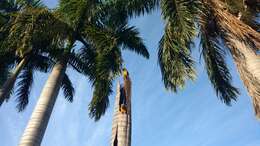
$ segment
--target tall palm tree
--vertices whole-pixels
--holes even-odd
[[[198,29],[201,40],[202,53],[209,78],[215,89],[217,94],[224,103],[230,105],[232,100],[236,100],[239,93],[238,89],[232,85],[232,77],[225,61],[227,51],[230,51],[236,64],[242,80],[247,88],[250,95],[253,99],[255,109],[257,117],[260,117],[260,92],[259,67],[259,56],[256,52],[260,47],[260,34],[256,31],[259,31],[259,23],[256,23],[254,19],[259,11],[257,0],[192,0],[174,0],[170,1],[166,0],[134,0],[128,1],[120,0],[116,0],[109,3],[116,5],[121,11],[125,11],[129,17],[141,15],[145,13],[149,13],[154,10],[160,7],[165,21],[165,32],[159,44],[158,58],[164,84],[167,89],[177,92],[179,88],[183,88],[187,79],[195,79],[194,61],[191,55],[193,39],[197,36]],[[237,15],[242,12],[241,16]]]
[[[67,66],[70,66],[77,71],[90,77],[94,82],[93,84],[96,88],[103,81],[104,88],[106,91],[111,89],[110,80],[114,78],[114,74],[111,75],[107,73],[118,73],[121,65],[121,51],[112,44],[120,42],[114,40],[123,40],[128,38],[128,36],[116,36],[119,34],[112,29],[105,28],[106,25],[102,19],[104,14],[96,13],[102,2],[95,1],[61,0],[57,13],[58,13],[61,19],[71,27],[73,31],[69,35],[62,53],[58,53],[55,57],[56,63],[43,89],[28,125],[24,133],[20,142],[20,146],[31,146],[40,145],[42,139],[45,131],[53,108],[60,88],[65,77],[68,78],[65,74]],[[138,33],[134,28],[122,27],[122,34],[127,35],[126,32],[132,33],[129,38],[129,44],[124,44],[129,48],[138,53],[142,54],[147,57],[149,55],[141,39],[137,37]],[[76,41],[80,41],[84,46],[84,50],[77,52],[74,48]],[[98,88],[98,95],[104,95],[107,97],[108,92],[104,92]],[[131,46],[131,41],[135,41],[137,46]],[[94,53],[83,54],[90,50]],[[103,98],[105,96],[99,96],[99,98]],[[108,21],[113,23],[113,20]],[[114,46],[112,47],[106,47],[108,46]]]
[[[11,0],[0,1],[2,2],[0,9],[4,24],[3,22],[0,26],[0,33],[1,51],[4,55],[9,53],[9,58],[13,53],[13,56],[18,56],[21,58],[18,63],[14,70],[6,80],[2,85],[0,92],[0,106],[3,102],[3,101],[8,99],[17,77],[23,68],[27,63],[29,58],[27,54],[30,49],[28,44],[32,38],[30,38],[29,33],[32,33],[33,21],[29,19],[27,15],[29,11],[31,15],[37,11],[30,11],[29,7],[40,8],[44,7],[39,0],[34,0],[30,1],[24,0],[19,1]],[[3,57],[1,61],[4,65],[3,65],[2,69],[8,70],[8,66],[6,62],[7,57]],[[7,77],[6,72],[1,72],[3,77]],[[15,40],[22,42],[23,43],[18,44]],[[14,60],[16,58],[13,57],[7,59],[9,60],[12,58]],[[14,54],[16,50],[16,55]],[[8,53],[3,53],[7,51]]]
[[[215,24],[218,30],[219,34],[225,42],[229,49],[233,57],[239,73],[242,80],[247,88],[249,94],[252,98],[255,111],[257,117],[260,118],[260,73],[259,75],[260,69],[258,66],[260,65],[260,58],[258,54],[257,56],[257,51],[259,51],[260,45],[260,33],[254,30],[259,28],[259,23],[249,23],[249,25],[253,24],[253,28],[252,28],[247,25],[244,23],[248,23],[248,21],[242,22],[237,18],[226,11],[225,10],[225,4],[215,0],[213,0],[207,3],[211,6],[210,8],[211,12],[215,17]]]

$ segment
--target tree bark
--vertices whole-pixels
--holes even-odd
[[[40,146],[43,137],[48,124],[48,122],[58,95],[62,80],[65,74],[66,69],[67,65],[67,60],[65,59],[62,61],[57,63],[54,67],[47,81],[46,82],[38,101],[35,108],[33,112],[30,120],[28,124],[20,141],[20,142],[19,146]]]
[[[14,85],[17,78],[17,77],[23,68],[27,63],[28,61],[28,57],[24,57],[26,58],[23,58],[20,62],[15,68],[12,74],[11,75],[5,82],[0,90],[0,107],[4,101],[9,99],[10,93]]]
[[[237,40],[231,39],[232,46],[236,46],[236,48],[231,48],[231,52],[238,70],[240,77],[247,89],[249,94],[252,98],[255,112],[257,118],[260,119],[260,56],[258,55],[250,48],[242,42]]]
[[[247,89],[249,94],[252,98],[256,117],[260,119],[260,56],[256,54],[260,47],[260,34],[244,23],[231,14],[224,10],[223,4],[218,0],[206,0],[211,6],[211,8],[215,16],[218,27],[220,28],[223,35],[232,55],[238,70],[240,77]]]

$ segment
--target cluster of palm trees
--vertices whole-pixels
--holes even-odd
[[[89,116],[97,121],[104,115],[108,106],[113,81],[120,74],[123,62],[122,51],[127,49],[149,59],[149,53],[136,28],[127,24],[130,18],[149,13],[160,7],[165,24],[165,30],[158,47],[158,59],[165,88],[175,92],[184,87],[187,80],[194,80],[196,76],[194,65],[195,61],[192,57],[193,44],[194,38],[199,37],[201,41],[201,52],[209,78],[219,97],[224,103],[228,105],[239,96],[239,91],[232,83],[232,77],[226,63],[227,52],[230,52],[236,65],[241,78],[253,100],[256,116],[260,118],[260,57],[257,53],[260,47],[260,27],[256,19],[259,12],[259,0],[128,0],[60,0],[57,9],[49,10],[40,0],[2,0],[0,6],[0,106],[11,97],[17,97],[17,111],[23,111],[28,103],[30,92],[34,77],[34,72],[38,71],[46,73],[51,72],[46,82],[27,127],[20,142],[20,146],[31,146],[40,145],[60,88],[63,90],[64,96],[69,102],[73,102],[74,89],[69,77],[66,73],[66,69],[70,67],[89,79],[94,89],[92,100],[89,106]],[[76,49],[75,45],[81,45],[81,49]]]

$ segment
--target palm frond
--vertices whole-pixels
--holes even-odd
[[[100,0],[94,0],[90,1],[82,0],[61,0],[60,3],[58,10],[58,11],[61,15],[63,20],[68,23],[71,27],[73,27],[76,32],[79,32],[91,18],[92,17],[96,7],[97,7],[98,4],[100,4]]]
[[[116,32],[119,44],[121,44],[123,45],[123,49],[128,49],[135,52],[140,55],[141,55],[146,58],[149,58],[149,53],[146,47],[143,42],[142,38],[139,35],[139,34],[138,30],[134,27],[129,27],[126,25],[121,26],[123,27],[118,28],[118,30]]]
[[[29,65],[32,69],[40,71],[46,73],[48,72],[54,67],[55,63],[53,60],[48,57],[42,55],[36,54],[32,54],[30,57],[30,61],[28,63],[28,67]]]
[[[9,74],[10,74],[9,67],[5,64],[1,64],[0,67],[0,87],[1,89],[3,85],[8,78]]]
[[[173,1],[162,0],[160,4],[161,4],[162,14],[166,22],[165,33],[160,42],[159,45],[158,59],[161,70],[163,80],[166,88],[175,92],[177,92],[178,88],[183,88],[187,79],[193,80],[196,76],[194,66],[194,62],[191,56],[191,44],[193,40],[196,35],[196,28],[195,24],[200,13],[201,9],[201,4],[199,0],[192,0],[194,1],[186,0],[171,0]]]
[[[26,67],[21,73],[18,79],[19,79],[18,83],[17,84],[17,89],[16,94],[17,98],[16,101],[18,102],[16,108],[17,106],[18,111],[20,112],[24,110],[28,104],[29,100],[29,97],[33,81],[33,72],[32,68]]]
[[[185,50],[180,47],[175,41],[175,40],[170,39],[167,35],[163,36],[160,42],[159,46],[158,57],[158,61],[160,66],[162,77],[162,79],[167,90],[172,90],[177,93],[178,88],[183,88],[187,79],[191,79],[192,80],[194,79],[196,75],[194,67],[194,62],[191,57],[191,55],[188,49]]]
[[[230,105],[232,100],[236,101],[237,97],[239,94],[239,90],[231,84],[232,78],[231,73],[230,73],[225,60],[226,54],[224,48],[222,48],[218,41],[216,39],[206,35],[202,35],[201,37],[202,53],[204,58],[205,64],[206,69],[210,80],[212,84],[216,91],[217,95],[225,104]]]
[[[94,24],[88,24],[88,26],[86,26],[83,34],[82,34],[87,41],[88,39],[89,44],[93,45],[94,48],[101,50],[107,49],[111,49],[113,47],[117,45],[117,39],[114,35],[114,32],[107,29]]]
[[[67,74],[65,74],[62,81],[61,85],[61,89],[62,88],[65,99],[67,99],[67,101],[72,102],[73,102],[74,90],[74,88]]]
[[[126,12],[128,16],[132,17],[135,16],[144,15],[145,13],[149,13],[158,8],[159,4],[159,0],[133,0],[129,1],[123,0],[111,0],[109,5],[113,7],[115,7],[121,11],[125,11]]]
[[[76,70],[77,72],[82,73],[86,75],[88,75],[90,71],[89,70],[89,66],[90,60],[89,62],[89,57],[87,57],[91,54],[82,54],[85,53],[85,49],[83,52],[82,48],[79,52],[80,53],[73,53],[75,52],[70,53],[68,58],[69,58],[68,64],[69,63],[72,67],[72,68]]]
[[[105,114],[105,112],[109,105],[109,96],[112,92],[112,80],[111,80],[107,78],[105,79],[106,78],[98,80],[94,83],[94,91],[91,103],[89,105],[89,115],[92,119],[93,117],[95,121],[98,121],[101,117],[101,116]]]
[[[15,63],[15,57],[13,53],[11,52],[6,52],[6,50],[1,50],[0,53],[0,87],[2,86],[5,81],[6,81],[10,74],[10,72]]]

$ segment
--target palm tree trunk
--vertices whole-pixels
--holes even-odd
[[[46,82],[38,101],[35,108],[33,112],[30,120],[25,130],[20,142],[19,146],[40,146],[43,137],[48,124],[49,119],[59,92],[60,86],[66,70],[67,65],[67,61],[68,60],[64,59],[63,60],[55,65],[47,81]]]
[[[12,74],[11,75],[5,82],[0,90],[0,107],[1,105],[4,101],[9,99],[10,93],[12,89],[17,78],[17,77],[25,65],[27,64],[28,60],[28,56],[24,58],[20,61],[20,62],[15,68]]]
[[[256,117],[260,119],[260,56],[258,55],[250,48],[242,42],[237,40],[231,39],[232,46],[236,46],[232,48],[231,47],[231,52],[238,70],[240,77],[247,89],[250,96],[252,97],[254,109],[255,111]]]
[[[215,16],[218,27],[220,28],[227,44],[233,57],[239,73],[240,77],[247,89],[249,94],[252,98],[256,117],[260,119],[260,56],[256,54],[260,47],[260,34],[244,23],[231,14],[226,11],[222,3],[218,0],[206,0],[211,6],[213,12]]]

